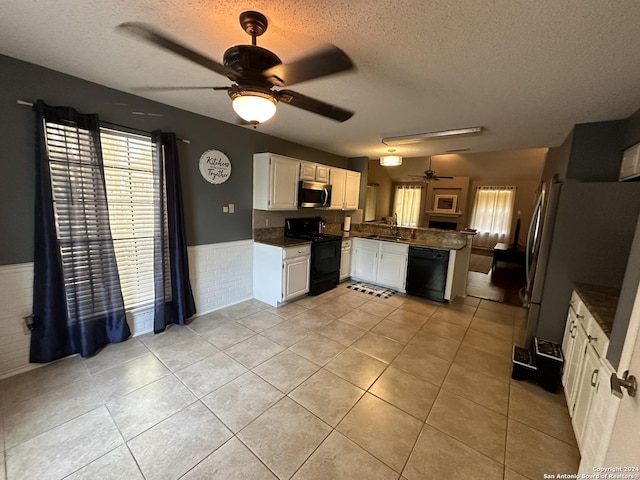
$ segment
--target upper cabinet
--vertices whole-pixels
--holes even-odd
[[[319,182],[327,184],[329,183],[329,167],[325,165],[302,161],[300,164],[300,180],[311,181]]]
[[[630,148],[624,151],[619,176],[619,180],[628,180],[640,176],[640,142]]]
[[[298,184],[300,180],[313,181],[332,185],[332,192],[330,209],[341,210],[354,210],[358,209],[360,186],[360,179],[361,173],[357,172],[299,160],[273,153],[255,153],[253,160],[254,171],[253,178],[253,208],[260,210],[278,210],[289,211],[298,209]]]
[[[332,188],[331,205],[330,209],[343,210],[355,210],[358,208],[360,187],[360,173],[348,170],[336,168],[331,168],[329,177]]]
[[[253,196],[253,208],[260,210],[297,210],[297,199],[300,161],[287,157],[271,153],[256,153],[254,157]]]

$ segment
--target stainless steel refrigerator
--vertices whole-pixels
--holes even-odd
[[[528,234],[526,257],[527,285],[522,293],[523,302],[529,309],[523,346],[530,348],[534,337],[561,342],[567,315],[569,298],[575,283],[587,283],[619,288],[622,283],[640,209],[640,183],[559,181],[554,179],[541,184]]]

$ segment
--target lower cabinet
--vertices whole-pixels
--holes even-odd
[[[310,269],[310,244],[304,244],[297,246],[284,248],[255,242],[254,247],[254,268],[253,272],[254,298],[276,307],[281,304],[304,295],[309,291]]]
[[[571,299],[562,346],[565,359],[564,370],[562,380],[573,428],[580,451],[584,454],[584,449],[590,442],[588,434],[593,436],[593,428],[588,424],[594,420],[591,407],[599,388],[607,389],[609,378],[604,375],[610,370],[608,362],[605,357],[608,346],[608,338],[575,290]]]
[[[396,243],[358,238],[354,238],[352,250],[353,255],[351,273],[353,279],[372,283],[404,292],[405,288],[408,253],[408,245]]]
[[[341,252],[340,273],[339,279],[342,281],[350,277],[351,263],[352,239],[343,239],[342,242]]]

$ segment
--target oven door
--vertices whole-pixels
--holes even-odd
[[[312,246],[311,263],[311,278],[316,279],[337,274],[339,275],[341,254],[341,239],[333,240],[314,242]]]

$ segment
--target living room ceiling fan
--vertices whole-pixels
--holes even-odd
[[[264,15],[255,11],[245,11],[240,14],[240,24],[244,30],[252,39],[251,45],[236,45],[229,48],[224,52],[222,64],[169,37],[148,24],[136,22],[124,23],[115,28],[159,47],[174,53],[226,77],[234,83],[230,86],[222,86],[204,87],[216,90],[226,90],[231,99],[234,110],[245,122],[255,125],[269,120],[275,113],[277,104],[281,102],[343,123],[353,116],[354,112],[313,98],[288,89],[275,90],[274,87],[288,86],[349,70],[355,69],[353,62],[342,50],[333,45],[291,63],[284,64],[277,55],[264,48],[257,46],[256,39],[267,30],[268,22]],[[152,87],[148,90],[173,90],[202,89],[203,87]]]
[[[449,176],[437,176],[434,170],[431,169],[432,158],[433,157],[429,156],[429,169],[425,170],[423,175],[410,175],[411,177],[420,178],[423,182],[428,183],[428,182],[437,181],[441,179],[452,179],[455,177]]]

